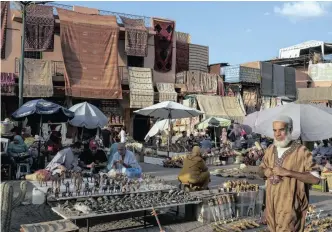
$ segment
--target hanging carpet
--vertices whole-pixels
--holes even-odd
[[[30,59],[24,58],[24,72],[23,95],[25,97],[53,97],[53,87],[52,76],[51,61],[36,59]]]
[[[284,67],[285,79],[285,96],[290,98],[295,99],[297,94],[296,81],[296,77],[295,68],[289,67]]]
[[[13,73],[1,73],[1,95],[10,96],[15,96],[15,78]]]
[[[54,50],[54,28],[55,22],[53,12],[53,6],[38,5],[36,4],[32,4],[27,6],[26,14],[25,35],[25,51],[39,51]]]
[[[283,66],[277,65],[273,65],[273,96],[277,96],[275,97],[281,96],[285,96],[285,71]]]
[[[212,94],[216,94],[217,92],[218,84],[217,79],[218,75],[217,74],[213,74],[202,72],[201,73],[201,82],[202,92],[205,93]]]
[[[159,102],[168,101],[172,101],[177,102],[177,93],[175,92],[175,88],[173,83],[157,83],[156,86],[159,93]]]
[[[186,80],[187,92],[192,93],[200,93],[202,92],[201,79],[201,73],[198,71],[187,71],[186,74]]]
[[[197,71],[208,72],[209,56],[209,47],[207,46],[198,45],[194,44],[189,44],[189,70],[192,71]]]
[[[106,16],[85,14],[57,8],[58,13],[61,23],[60,37],[66,73],[65,75],[66,95],[84,98],[107,99],[122,99],[122,90],[118,70],[118,48],[119,28],[115,16],[108,15]]]
[[[148,31],[146,27],[143,19],[132,19],[121,16],[120,16],[125,28],[125,52],[127,56],[147,57],[148,53]]]
[[[261,62],[261,95],[264,96],[273,96],[274,91],[273,88],[273,64],[265,62]]]
[[[6,37],[6,33],[7,21],[8,15],[9,3],[11,2],[5,2],[1,1],[1,59],[5,59],[5,55]]]
[[[176,41],[178,42],[187,43],[187,44],[191,43],[191,38],[190,34],[182,32],[177,32],[179,31],[175,32],[176,36]]]
[[[129,78],[130,98],[130,108],[142,108],[147,107],[153,105],[154,101],[154,92],[152,78],[152,69],[148,68],[128,67]]]
[[[259,110],[258,103],[258,95],[257,97],[258,92],[258,88],[256,87],[247,86],[243,86],[243,101],[246,114],[249,114],[257,111],[258,108]]]
[[[173,21],[165,20],[161,19],[153,18],[153,25],[155,32],[156,30],[156,35],[154,36],[155,54],[155,59],[154,70],[160,72],[168,72],[173,69],[172,68],[172,64],[173,44],[173,37],[175,26],[175,22]]]
[[[184,42],[178,41],[176,41],[176,73],[178,73],[184,71],[188,71],[189,69],[189,44]]]

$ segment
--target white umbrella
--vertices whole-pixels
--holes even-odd
[[[141,114],[141,115],[153,117],[163,119],[176,119],[194,117],[204,114],[203,112],[197,110],[172,101],[166,101],[138,110],[134,111],[134,113]],[[169,135],[168,138],[168,155],[169,153],[170,137]],[[170,132],[171,125],[169,125],[169,130]]]
[[[69,123],[74,126],[79,127],[84,127],[88,129],[93,129],[101,127],[104,127],[108,122],[108,120],[106,116],[95,106],[86,102],[85,102],[74,105],[69,109],[74,112],[75,112],[75,116]]]
[[[134,114],[135,113],[156,118],[167,119],[176,119],[194,117],[201,115],[203,112],[197,110],[172,101],[166,101],[138,110],[134,111]]]
[[[154,136],[160,132],[164,131],[168,129],[170,125],[169,125],[170,120],[168,119],[162,119],[164,120],[160,120],[155,123],[149,131],[145,137],[145,141],[149,140],[150,138]]]
[[[326,139],[332,137],[332,112],[330,108],[308,104],[302,104],[291,103],[284,105],[254,113],[248,115],[245,119],[243,124],[250,126],[254,132],[273,138],[274,137],[273,132],[272,123],[278,116],[283,115],[291,117],[293,121],[293,127],[292,138],[297,140],[300,136],[303,141],[314,141]]]

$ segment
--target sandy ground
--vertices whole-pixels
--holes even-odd
[[[61,219],[61,218],[52,212],[49,206],[43,205],[30,205],[31,202],[32,184],[28,183],[28,190],[25,202],[29,205],[22,205],[14,209],[12,213],[12,222],[11,231],[15,232],[19,231],[20,225]],[[145,229],[129,229],[115,230],[121,228],[140,225],[141,224],[132,218],[124,219],[124,215],[117,218],[101,218],[97,220],[90,220],[90,231],[96,232],[99,231],[108,231],[112,230],[119,231],[125,231],[150,232],[154,231],[158,232],[159,230],[153,217],[150,217],[146,220],[153,225]],[[185,222],[181,219],[184,213],[184,207],[181,207],[179,216],[175,216],[175,214],[169,211],[164,211],[165,215],[160,215],[160,220],[163,227],[167,232],[175,231],[184,232],[213,231],[209,226],[195,221],[191,222]],[[170,168],[164,168],[160,166],[141,163],[141,165],[144,172],[159,176],[168,181],[172,181],[174,184],[178,184],[177,176],[180,169]],[[310,202],[315,204],[320,209],[324,210],[324,213],[332,213],[332,193],[322,193],[315,191],[310,191]],[[210,188],[215,188],[228,179],[219,177],[211,176]],[[14,188],[14,197],[19,193],[19,181],[12,181]],[[78,221],[77,224],[80,228],[80,232],[87,231],[85,225],[86,221]],[[263,184],[263,180],[250,180],[251,183]],[[225,168],[238,167],[235,165],[227,165]],[[210,167],[210,171],[216,168],[218,167]]]

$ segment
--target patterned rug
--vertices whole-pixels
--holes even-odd
[[[188,71],[189,69],[189,44],[184,42],[178,41],[176,43],[176,73],[178,73],[184,71]]]
[[[221,76],[219,76],[217,80],[218,82],[218,95],[223,96],[225,96],[225,89],[224,82]]]
[[[186,72],[186,80],[187,92],[192,93],[201,93],[202,91],[201,80],[201,76],[199,71],[190,71]]]
[[[53,50],[54,46],[54,28],[55,22],[53,14],[53,6],[48,6],[32,4],[27,7],[26,14],[25,37],[25,51],[38,51]]]
[[[168,101],[172,101],[177,102],[177,93],[175,92],[175,88],[173,83],[158,83],[156,84],[159,94],[159,102]]]
[[[23,95],[25,97],[49,97],[53,96],[53,85],[52,76],[51,61],[36,59],[29,59],[25,58],[24,63],[24,72]]]
[[[218,83],[217,79],[218,75],[217,74],[213,74],[202,72],[201,73],[201,82],[202,92],[204,93],[215,94],[217,93]]]
[[[10,96],[15,96],[15,78],[13,73],[2,73],[1,71],[1,95]]]
[[[259,89],[256,87],[243,86],[243,101],[246,112],[248,114],[255,112],[259,109],[258,102],[258,93]]]
[[[118,70],[118,48],[119,28],[115,16],[107,15],[90,15],[57,8],[58,13],[61,23],[60,37],[66,72],[65,78],[66,90],[66,95],[77,97],[101,99],[122,99],[122,90]]]
[[[120,16],[125,28],[125,51],[128,56],[132,56],[145,57],[148,55],[148,31],[146,27],[143,19],[132,19],[121,16]]]
[[[153,25],[155,32],[156,30],[156,35],[154,36],[155,52],[155,59],[154,70],[160,72],[168,72],[173,69],[172,68],[172,64],[173,44],[173,36],[175,28],[175,22],[161,19],[153,18]]]
[[[1,0],[1,59],[5,59],[5,50],[6,38],[6,34],[7,20],[8,16],[9,2],[2,2]]]
[[[152,78],[152,69],[148,68],[128,67],[129,78],[130,98],[130,108],[142,108],[153,105],[154,101],[154,92]]]
[[[187,44],[191,43],[191,38],[190,34],[182,32],[177,32],[179,31],[175,32],[176,34],[176,41],[178,42],[187,43]]]

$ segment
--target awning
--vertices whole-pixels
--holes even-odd
[[[237,122],[242,122],[245,115],[245,114],[242,110],[237,98],[235,97],[226,97],[216,96],[200,95],[196,95],[196,98],[201,111],[205,112],[205,117],[219,117],[228,119],[233,120]]]
[[[327,101],[332,100],[332,87],[319,87],[315,88],[299,88],[298,91],[298,97],[297,102],[302,103],[320,101]]]

